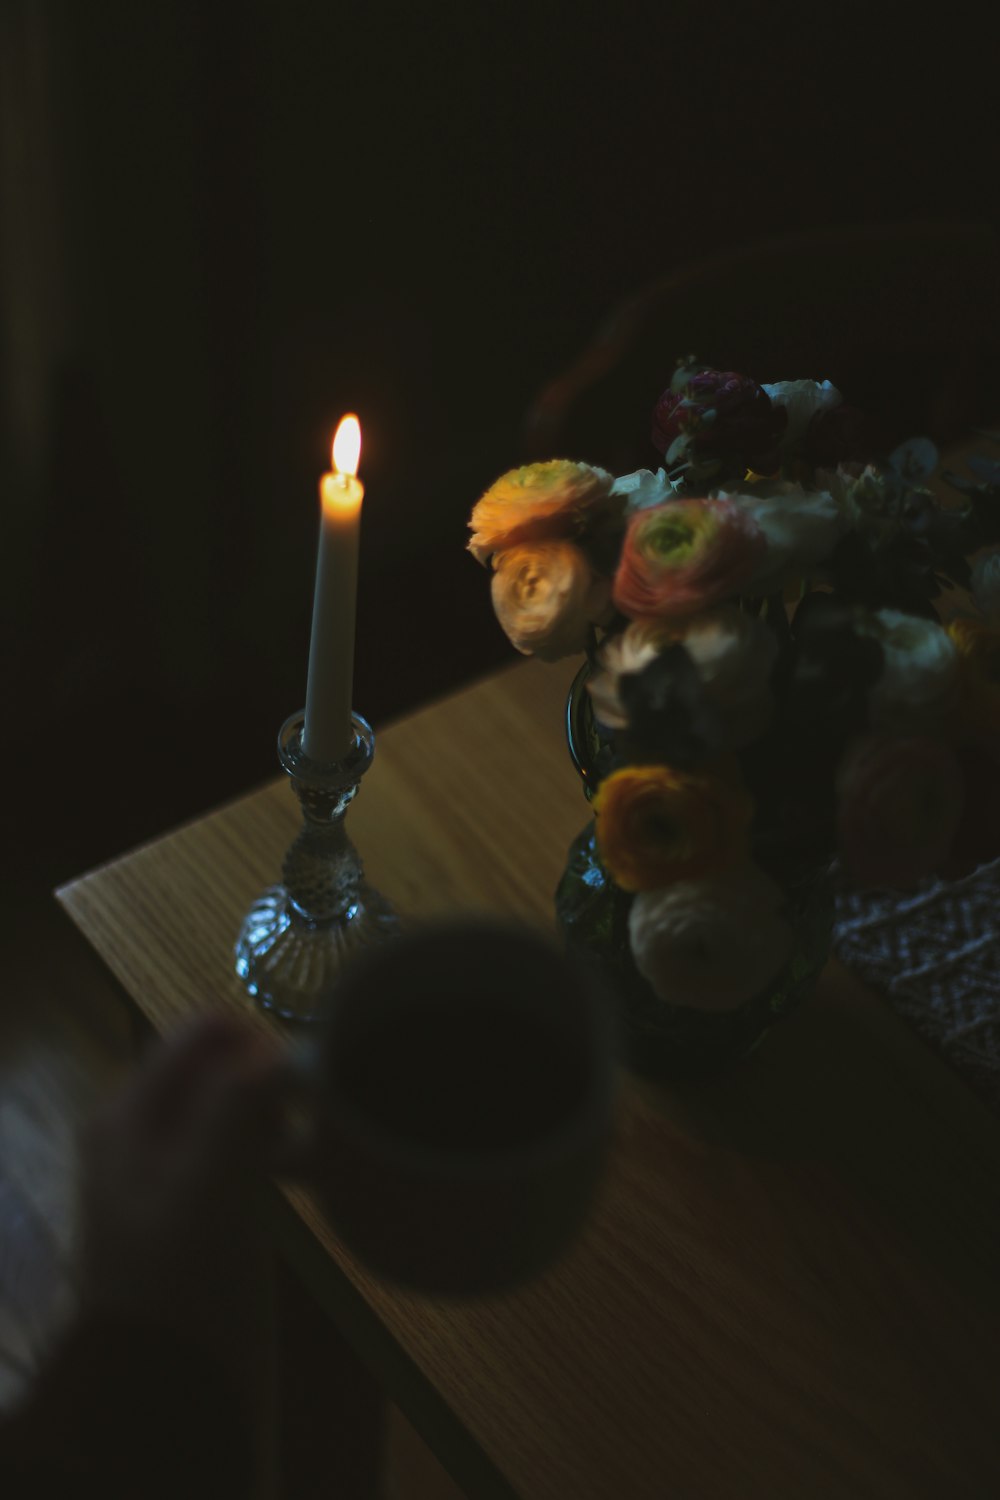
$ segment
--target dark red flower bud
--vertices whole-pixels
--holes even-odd
[[[787,411],[775,405],[757,382],[738,373],[706,369],[692,375],[681,390],[665,389],[653,412],[652,442],[670,463],[685,457],[721,466],[728,461],[732,466],[770,474],[778,467],[778,446],[787,424]]]

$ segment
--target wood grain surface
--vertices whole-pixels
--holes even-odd
[[[736,1074],[701,1088],[658,1088],[621,1077],[615,1136],[603,1184],[587,1229],[563,1260],[521,1292],[465,1304],[422,1298],[381,1284],[346,1252],[307,1193],[289,1189],[275,1227],[320,1298],[355,1336],[400,1405],[470,1494],[513,1493],[529,1500],[872,1498],[988,1497],[1000,1486],[1000,1387],[995,1374],[1000,1325],[1000,1127],[982,1105],[873,994],[832,964],[815,999],[785,1021]],[[589,816],[562,738],[562,708],[572,667],[521,663],[379,732],[375,760],[347,822],[372,879],[410,918],[482,909],[551,925],[553,892],[569,842]],[[233,943],[247,904],[277,873],[299,819],[292,792],[283,779],[69,884],[58,899],[150,1022],[161,1031],[212,1002],[249,1011],[263,1028],[277,1025],[253,1009],[233,973]]]

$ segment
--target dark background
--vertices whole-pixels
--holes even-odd
[[[6,751],[9,871],[42,890],[275,772],[275,731],[304,698],[317,517],[316,486],[338,416],[355,408],[364,424],[364,508],[355,702],[377,725],[510,656],[490,611],[487,578],[463,552],[468,508],[497,474],[523,458],[523,419],[539,389],[577,354],[610,307],[649,279],[721,249],[811,228],[939,217],[997,221],[995,21],[977,30],[958,7],[924,22],[908,7],[686,4],[575,6],[266,3],[9,0],[3,6],[2,345],[3,600],[8,654]],[[663,348],[665,381],[681,349]]]

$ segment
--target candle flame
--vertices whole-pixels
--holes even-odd
[[[332,459],[334,471],[340,474],[356,475],[360,458],[361,442],[361,431],[358,417],[354,414],[348,414],[343,417],[338,426],[332,445]]]

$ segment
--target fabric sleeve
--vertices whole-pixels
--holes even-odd
[[[65,1337],[21,1406],[0,1422],[0,1489],[6,1500],[73,1495],[69,1485],[92,1481],[103,1500],[172,1497],[246,1500],[252,1489],[252,1448],[249,1416],[222,1373],[202,1351],[182,1342],[163,1329],[95,1317],[78,1323]]]

